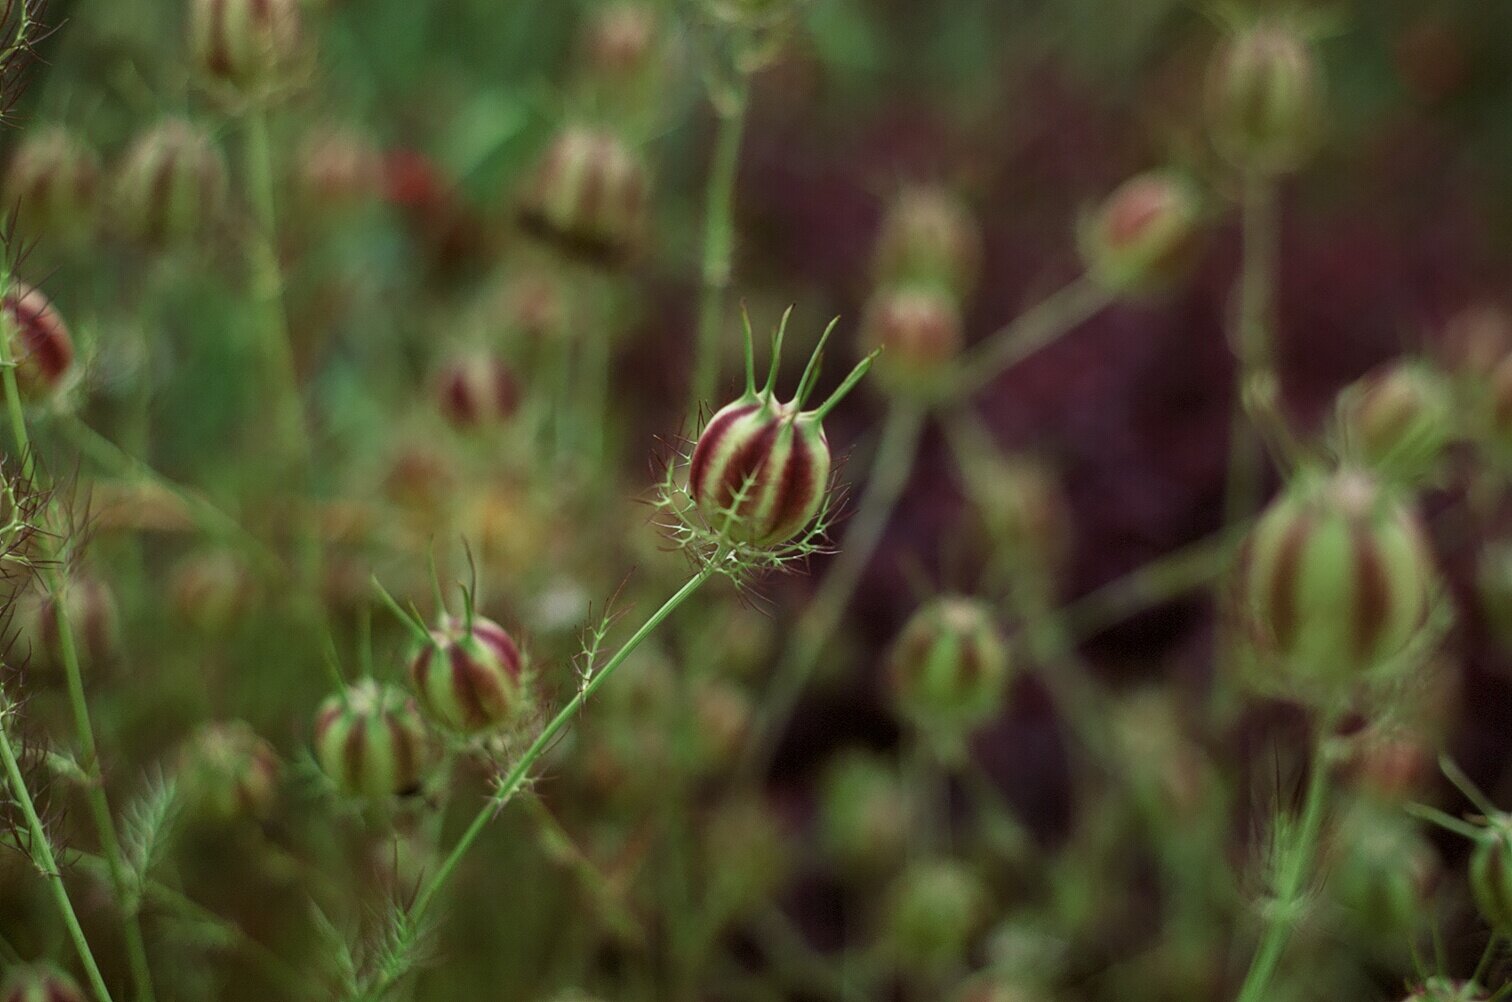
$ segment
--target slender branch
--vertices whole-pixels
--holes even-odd
[[[1084,275],[1066,285],[973,347],[966,355],[959,367],[955,395],[959,399],[979,391],[1005,371],[1091,318],[1113,301],[1113,295],[1105,288]]]

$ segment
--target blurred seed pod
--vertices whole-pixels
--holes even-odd
[[[320,212],[338,215],[353,207],[375,201],[384,193],[385,165],[382,152],[367,136],[351,128],[325,125],[308,132],[298,148],[295,161],[295,183],[302,203]]]
[[[27,236],[66,245],[77,242],[94,231],[98,221],[101,165],[97,155],[77,133],[60,126],[35,126],[25,132],[6,170],[4,188],[6,205],[17,210],[16,223],[19,231]]]
[[[934,286],[916,285],[884,288],[877,291],[866,305],[861,341],[866,347],[883,349],[876,366],[878,378],[886,389],[900,396],[930,399],[946,389],[963,342],[962,320],[957,305],[949,295]]]
[[[1373,371],[1343,390],[1336,401],[1335,420],[1341,453],[1346,461],[1364,467],[1386,479],[1405,484],[1417,483],[1433,474],[1455,432],[1450,387],[1441,375],[1422,363],[1396,362]]]
[[[760,798],[750,797],[720,802],[702,824],[702,870],[706,874],[707,900],[713,915],[740,915],[774,896],[786,878],[791,864],[787,841],[772,807]]]
[[[0,985],[0,1002],[88,1002],[89,998],[75,980],[60,969],[48,963],[22,964],[10,970]]]
[[[116,656],[118,641],[118,614],[114,593],[102,579],[86,574],[78,574],[63,582],[61,602],[74,642],[81,669],[86,671],[108,663]],[[17,650],[20,655],[29,658],[28,667],[60,672],[65,666],[57,612],[59,601],[56,595],[33,589],[24,595],[18,606],[16,621],[18,631]]]
[[[934,287],[958,302],[967,298],[975,286],[982,261],[982,233],[968,206],[951,192],[934,186],[918,185],[904,188],[894,200],[884,218],[874,254],[873,281],[878,287],[913,286]]]
[[[909,619],[893,646],[888,659],[888,670],[898,711],[927,735],[954,743],[1000,711],[1009,677],[1011,664],[1007,644],[1000,633],[991,610],[985,603],[967,597],[947,596],[931,600]]]
[[[203,233],[223,208],[227,189],[227,174],[224,159],[207,132],[181,119],[167,119],[138,136],[125,153],[116,178],[115,207],[119,222],[128,236],[158,246],[192,241]]]
[[[1500,305],[1489,303],[1475,303],[1457,312],[1445,323],[1437,344],[1438,353],[1447,369],[1457,377],[1477,381],[1484,381],[1487,373],[1503,360],[1512,355],[1512,314]]]
[[[448,361],[441,367],[436,380],[439,406],[443,416],[455,427],[465,431],[502,425],[517,412],[520,400],[519,385],[512,370],[498,356],[484,352],[474,352]]]
[[[846,871],[859,874],[886,872],[902,859],[910,842],[914,813],[907,792],[894,767],[877,756],[857,749],[840,754],[826,769],[819,788],[819,835],[826,852]]]
[[[740,753],[749,734],[754,714],[750,698],[737,686],[718,679],[703,679],[696,684],[692,697],[692,711],[695,722],[693,729],[695,764],[701,772],[715,772],[729,767]]]
[[[651,5],[632,1],[605,4],[588,13],[579,40],[580,62],[587,72],[599,85],[609,88],[632,86],[640,81],[653,64],[660,28],[656,11]]]
[[[1037,584],[1048,599],[1070,557],[1074,530],[1070,502],[1053,468],[1035,457],[994,455],[975,458],[968,484],[973,500],[993,545],[1010,561],[1014,573],[1029,585]]]
[[[518,720],[530,697],[528,661],[509,633],[499,624],[480,616],[460,618],[444,614],[439,625],[431,630],[431,641],[421,646],[410,661],[409,674],[421,708],[444,727],[465,733],[474,733]]]
[[[986,889],[962,864],[950,860],[912,862],[889,890],[886,916],[886,936],[902,970],[923,975],[937,975],[959,964],[985,916],[989,901]]]
[[[317,763],[342,793],[373,799],[417,794],[433,755],[433,743],[413,699],[396,687],[366,678],[350,686],[344,694],[331,695],[318,710],[314,723],[313,742]]]
[[[487,322],[495,324],[501,323],[507,328],[535,341],[553,340],[565,331],[568,322],[569,308],[567,292],[559,274],[549,269],[532,268],[513,272],[497,284],[486,306]]]
[[[168,586],[174,609],[181,619],[204,635],[221,635],[255,604],[256,584],[246,563],[233,552],[222,548],[192,553],[179,560],[170,572]]]
[[[1512,816],[1503,815],[1488,820],[1488,825],[1483,831],[1471,856],[1469,866],[1469,880],[1475,904],[1483,917],[1493,930],[1504,936],[1512,933]]]
[[[1334,854],[1331,860],[1327,889],[1362,942],[1370,944],[1390,944],[1385,955],[1394,955],[1399,943],[1413,941],[1432,916],[1432,895],[1443,867],[1432,844],[1402,811],[1361,801],[1344,813],[1334,834]]]
[[[384,496],[394,504],[418,516],[428,523],[437,522],[455,497],[460,481],[460,473],[453,458],[433,444],[413,444],[399,447],[391,458],[381,485]]]
[[[13,278],[0,302],[9,330],[10,348],[18,386],[23,396],[35,399],[54,395],[68,383],[74,369],[75,349],[67,326],[49,298],[37,288]]]
[[[1221,782],[1203,748],[1188,736],[1171,695],[1152,686],[1118,701],[1108,722],[1109,730],[1130,778],[1150,800],[1183,825],[1195,824],[1204,811],[1221,807],[1224,799]]]
[[[1261,21],[1238,31],[1217,53],[1208,74],[1206,100],[1211,135],[1219,152],[1244,169],[1271,175],[1292,172],[1304,164],[1322,139],[1324,118],[1322,73],[1309,39],[1292,26],[1278,21]]]
[[[1202,198],[1192,180],[1171,169],[1156,169],[1134,176],[1115,189],[1091,215],[1082,219],[1078,227],[1078,242],[1085,265],[1094,280],[1118,295],[1147,295],[1164,291],[1184,278],[1196,263],[1206,234]]]
[[[214,823],[225,823],[243,819],[263,820],[271,814],[276,802],[282,767],[276,750],[243,720],[206,723],[186,741],[179,754],[177,775],[179,795],[195,817]]]
[[[584,125],[569,125],[551,141],[528,182],[519,209],[519,221],[524,230],[570,256],[607,266],[618,266],[634,255],[642,241],[648,209],[649,171],[640,157],[623,139],[606,130]]]
[[[285,83],[298,60],[302,36],[301,0],[189,0],[189,39],[191,52],[197,68],[205,77],[244,96],[261,96]]]
[[[1327,476],[1304,473],[1263,512],[1246,543],[1241,566],[1241,601],[1255,644],[1280,675],[1256,680],[1324,698],[1337,698],[1368,673],[1396,665],[1405,649],[1424,632],[1437,589],[1437,576],[1420,521],[1407,504],[1364,472],[1347,467]]]
[[[1434,756],[1430,745],[1410,728],[1392,724],[1372,723],[1349,737],[1344,747],[1346,771],[1351,784],[1374,801],[1399,804],[1407,802],[1423,791],[1434,771]]]

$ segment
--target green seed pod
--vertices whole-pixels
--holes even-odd
[[[866,307],[862,341],[870,347],[882,349],[878,364],[878,377],[889,391],[904,397],[930,399],[946,388],[963,342],[962,322],[959,310],[952,297],[934,286],[886,287],[875,293]]]
[[[1308,39],[1288,24],[1262,21],[1239,32],[1215,57],[1207,82],[1207,108],[1213,142],[1220,152],[1242,168],[1269,174],[1287,173],[1300,167],[1315,149],[1321,136],[1323,120],[1322,75]]]
[[[0,984],[0,1002],[87,1002],[88,997],[74,979],[60,969],[48,963],[34,963],[19,966],[11,970]]]
[[[528,662],[508,632],[496,622],[475,615],[470,619],[444,615],[439,626],[430,632],[431,641],[418,649],[409,666],[410,677],[420,705],[429,716],[449,729],[471,734],[516,720],[528,695]]]
[[[1363,944],[1394,944],[1413,939],[1431,912],[1432,894],[1442,869],[1436,850],[1404,813],[1361,801],[1342,817],[1334,840],[1336,859],[1331,868],[1326,890],[1343,909],[1345,918]]]
[[[418,793],[431,756],[432,744],[414,701],[398,688],[367,678],[349,687],[345,694],[333,695],[322,704],[315,719],[313,741],[317,763],[343,793],[374,799]]]
[[[58,126],[40,126],[27,130],[7,168],[4,187],[6,205],[17,209],[17,224],[26,235],[67,244],[76,242],[90,233],[97,222],[100,163],[94,151],[73,132]]]
[[[169,245],[198,238],[218,214],[226,197],[227,177],[224,159],[209,135],[196,126],[179,119],[167,119],[139,136],[126,152],[116,180],[116,208],[122,229],[131,237],[154,245]]]
[[[1196,261],[1204,233],[1202,199],[1193,182],[1174,170],[1156,169],[1134,176],[1115,189],[1092,215],[1083,219],[1078,228],[1079,245],[1086,267],[1096,282],[1118,295],[1146,295],[1161,292],[1185,277]]]
[[[916,286],[933,287],[957,302],[969,295],[976,283],[982,255],[982,238],[979,225],[964,202],[943,188],[919,185],[906,188],[895,198],[882,224],[875,251],[873,279],[877,287]]]
[[[1074,528],[1069,501],[1055,471],[1045,462],[1033,456],[1005,456],[995,453],[975,459],[967,484],[993,546],[1001,551],[1012,563],[1014,572],[1022,576],[1026,584],[1036,584],[1048,595],[1070,558]]]
[[[1304,474],[1261,515],[1248,540],[1241,566],[1241,602],[1258,648],[1284,664],[1289,683],[1334,697],[1365,672],[1391,663],[1425,627],[1437,579],[1421,525],[1413,510],[1363,472],[1346,468],[1328,476]]]
[[[1001,707],[1010,673],[1009,652],[988,605],[972,598],[949,596],[935,599],[918,610],[905,625],[890,654],[888,666],[898,710],[924,732],[944,737],[961,738],[993,716]]]
[[[1495,931],[1504,936],[1512,933],[1512,815],[1492,819],[1471,855],[1469,866],[1469,879],[1474,900],[1482,916]]]
[[[301,37],[301,0],[189,0],[189,45],[198,68],[208,79],[244,94],[258,94],[284,82],[299,53]]]
[[[641,158],[624,140],[609,131],[576,124],[563,130],[549,145],[528,186],[519,211],[520,225],[529,233],[573,256],[606,266],[620,265],[632,256],[641,243],[648,209],[649,171]]]
[[[275,804],[281,772],[281,764],[275,749],[243,720],[207,723],[188,739],[179,756],[178,779],[179,794],[195,815],[209,822],[224,823],[242,819],[261,820],[269,816]]]
[[[820,839],[827,852],[846,870],[858,873],[874,873],[886,870],[902,858],[909,842],[912,825],[912,814],[907,792],[893,768],[875,755],[856,750],[843,754],[826,769],[820,789],[819,814]]]
[[[959,964],[984,915],[988,902],[986,891],[974,875],[953,860],[915,862],[905,870],[890,890],[886,916],[887,937],[903,969],[922,974],[937,974]]]
[[[1366,467],[1386,479],[1410,485],[1433,473],[1454,432],[1454,420],[1450,388],[1445,378],[1426,366],[1418,363],[1395,363],[1366,375],[1342,391],[1336,403],[1335,418],[1340,450],[1347,461]]]

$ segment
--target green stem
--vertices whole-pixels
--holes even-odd
[[[695,364],[690,413],[696,415],[702,405],[710,401],[715,393],[720,367],[721,332],[725,317],[726,297],[731,283],[734,239],[734,201],[736,180],[749,100],[749,78],[739,73],[724,100],[716,100],[717,130],[712,164],[705,194],[705,227]]]
[[[1282,952],[1289,937],[1315,855],[1326,807],[1328,768],[1326,750],[1333,721],[1325,720],[1317,738],[1301,815],[1279,864],[1275,898],[1267,907],[1262,938],[1237,998],[1237,1002],[1261,1002],[1275,973]]]
[[[1069,283],[973,347],[961,362],[954,395],[959,399],[971,395],[984,387],[1006,370],[1085,322],[1112,302],[1113,298],[1107,289],[1084,276]]]
[[[412,927],[418,926],[423,920],[440,891],[445,887],[470,849],[491,821],[528,781],[534,767],[587,702],[641,643],[684,602],[718,571],[724,555],[718,555],[706,564],[641,625],[600,670],[596,672],[544,728],[498,785],[497,789],[461,835],[451,851],[417,893],[407,917]],[[379,1000],[403,974],[403,969],[383,972],[365,993],[365,999]]]
[[[865,494],[843,538],[843,547],[834,559],[796,628],[796,640],[787,658],[777,667],[743,768],[748,777],[766,769],[782,731],[808,683],[824,649],[837,627],[882,536],[911,474],[925,424],[926,411],[914,404],[897,402],[887,412]]]
[[[94,733],[87,705],[73,629],[63,596],[63,585],[50,531],[42,531],[34,537],[39,551],[38,574],[48,592],[54,597],[53,611],[57,621],[59,649],[64,666],[70,706],[82,757],[81,765],[87,777],[86,798],[105,859],[109,865],[118,905],[121,909],[124,939],[138,1002],[153,1002],[155,997],[135,892],[130,880],[103,781]],[[0,383],[4,390],[12,432],[20,459],[20,472],[24,480],[36,483],[37,469],[20,397],[11,345],[12,329],[8,319],[0,319]],[[49,508],[41,514],[45,529],[52,513]],[[9,273],[0,276],[0,286],[9,287]]]
[[[13,709],[6,696],[0,692],[0,757],[14,800],[20,808],[26,823],[30,839],[27,850],[34,859],[47,882],[59,913],[63,920],[93,992],[99,1002],[113,1002],[80,924],[53,854],[50,840],[27,787],[11,742],[6,723]]]

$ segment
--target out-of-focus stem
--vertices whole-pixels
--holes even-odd
[[[689,413],[696,415],[702,405],[711,400],[715,392],[720,368],[721,333],[725,319],[726,299],[732,276],[735,186],[749,100],[749,76],[738,72],[728,91],[717,95],[714,103],[717,125],[714,153],[705,195],[704,240],[694,374],[691,390],[692,398]]]
[[[961,362],[955,396],[959,399],[968,396],[984,387],[1003,372],[1094,316],[1113,301],[1112,293],[1088,277],[1083,276],[1071,282],[1046,298],[973,347]]]

